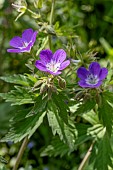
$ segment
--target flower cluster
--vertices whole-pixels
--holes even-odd
[[[61,71],[65,69],[70,63],[70,60],[65,60],[66,58],[66,53],[63,49],[59,49],[53,54],[51,50],[49,49],[45,49],[40,52],[40,60],[36,60],[35,65],[40,71],[46,72],[53,75],[58,75],[62,73]],[[101,68],[99,63],[95,62],[92,62],[89,67],[89,70],[83,67],[81,67],[77,70],[77,74],[80,79],[79,83],[78,81],[79,86],[83,87],[84,88],[95,88],[99,87],[102,83],[102,82],[106,77],[108,73],[108,70],[105,68]],[[18,53],[26,52],[30,52],[32,47],[36,41],[37,31],[33,31],[30,27],[30,29],[23,30],[22,37],[16,36],[10,40],[10,46],[15,47],[12,49],[8,49],[7,52]]]

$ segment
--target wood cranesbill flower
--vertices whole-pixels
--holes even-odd
[[[11,49],[7,49],[7,52],[14,53],[31,52],[30,51],[36,40],[37,32],[38,31],[34,31],[30,28],[25,30],[24,30],[22,34],[22,37],[17,36],[13,37],[10,41],[10,46],[15,47]]]
[[[35,64],[35,65],[38,69],[42,71],[47,72],[53,75],[57,75],[61,74],[61,70],[65,69],[70,63],[70,61],[68,60],[64,61],[66,58],[66,53],[63,49],[59,49],[53,54],[51,50],[47,49],[46,50],[42,50],[40,53],[40,60],[37,60]]]
[[[91,88],[95,88],[99,87],[102,83],[102,82],[106,77],[108,73],[108,72],[107,68],[101,68],[99,63],[95,62],[92,62],[89,67],[89,70],[85,69],[87,68],[81,67],[77,70],[77,74],[80,79],[80,81],[78,83],[81,87],[86,88],[86,87]]]

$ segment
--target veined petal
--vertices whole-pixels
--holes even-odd
[[[66,58],[66,52],[62,49],[58,49],[53,55],[53,60],[59,63],[62,63]]]
[[[99,87],[102,83],[101,79],[96,85],[93,85],[94,89],[95,88]]]
[[[80,79],[85,80],[89,74],[89,72],[86,68],[82,67],[81,67],[77,70],[77,74]]]
[[[63,72],[57,71],[56,73],[49,70],[47,72],[53,75],[58,75],[62,73]]]
[[[70,62],[71,61],[67,60],[63,62],[60,66],[59,70],[62,70],[66,68],[70,63]]]
[[[31,39],[32,44],[33,46],[36,40],[36,37],[38,32],[36,30],[33,34],[33,35]]]
[[[46,68],[44,64],[43,66],[43,63],[39,60],[38,60],[35,62],[35,66],[40,70],[46,72],[48,72],[47,68]]]
[[[7,52],[14,53],[21,53],[21,50],[19,49],[7,49]]]
[[[12,38],[9,43],[10,45],[11,46],[16,48],[23,47],[23,45],[22,38],[18,36],[16,36]]]
[[[102,81],[100,81],[96,84],[95,85],[91,84],[92,85],[87,84],[84,80],[81,80],[78,82],[79,86],[80,86],[84,88],[95,88],[99,87],[102,83]]]
[[[48,62],[49,63],[52,57],[52,55],[53,55],[51,50],[47,49],[46,50],[42,50],[40,53],[40,58],[44,65],[45,63],[45,66]]]
[[[23,42],[25,42],[29,43],[31,41],[33,34],[33,30],[31,28],[29,29],[24,30],[22,34],[22,38]]]
[[[108,72],[107,68],[101,68],[99,75],[99,79],[101,80],[105,79],[108,73]]]
[[[93,75],[97,75],[98,76],[101,70],[100,64],[96,62],[92,62],[89,67],[89,72],[93,74]]]
[[[31,51],[32,43],[29,43],[27,47],[24,47],[19,50],[22,52],[30,52]]]

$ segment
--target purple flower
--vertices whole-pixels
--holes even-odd
[[[27,29],[23,31],[22,36],[22,37],[17,36],[13,37],[10,41],[10,46],[15,47],[12,49],[8,49],[7,52],[15,53],[30,52],[31,48],[34,44],[36,40],[37,32],[38,31],[32,32],[34,31],[30,28],[31,29]]]
[[[85,69],[87,68],[81,67],[77,70],[77,74],[80,79],[81,80],[77,83],[82,87],[84,88],[88,87],[91,88],[95,88],[99,87],[102,83],[102,82],[106,77],[108,73],[108,70],[105,68],[101,68],[99,63],[95,62],[92,62],[89,67],[89,70]]]
[[[61,74],[61,70],[65,69],[70,63],[70,61],[68,60],[64,61],[66,58],[66,53],[63,49],[59,49],[53,54],[51,50],[47,49],[46,50],[42,50],[40,53],[40,60],[37,60],[35,64],[35,65],[38,69],[42,71],[47,72],[53,75],[57,75]]]

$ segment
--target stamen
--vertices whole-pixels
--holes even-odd
[[[52,60],[50,63],[47,63],[46,68],[50,71],[54,72],[55,73],[59,70],[60,66],[60,63],[56,63],[56,62]]]
[[[86,83],[90,85],[94,85],[98,83],[99,79],[98,79],[97,75],[96,75],[91,74],[87,76]]]

